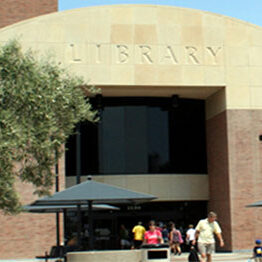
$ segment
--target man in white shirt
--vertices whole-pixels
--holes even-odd
[[[195,240],[195,234],[196,230],[195,230],[193,225],[191,224],[190,223],[189,228],[186,233],[186,241],[189,246],[193,245],[192,244],[192,241]]]
[[[216,235],[220,243],[221,248],[222,247],[224,246],[224,242],[222,237],[222,233],[221,229],[219,225],[216,221],[217,217],[216,213],[212,212],[209,212],[208,217],[199,221],[196,227],[195,240],[192,241],[193,246],[196,242],[197,239],[198,243],[198,248],[199,252],[201,255],[201,262],[211,262],[212,260],[211,254],[214,252],[215,248],[215,240],[214,235]]]

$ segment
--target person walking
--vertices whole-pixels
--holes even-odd
[[[137,225],[133,227],[132,231],[133,235],[133,248],[138,249],[140,248],[143,242],[144,238],[144,234],[146,230],[145,230],[144,226],[143,226],[141,221],[139,221]]]
[[[143,245],[144,244],[158,244],[163,243],[162,232],[161,234],[160,230],[156,229],[156,226],[155,221],[151,220],[149,223],[149,230],[145,232],[144,237]]]
[[[262,240],[258,239],[255,241],[255,245],[253,249],[253,257],[255,262],[262,262],[262,246],[261,241]]]
[[[219,241],[220,248],[224,246],[224,242],[222,236],[222,231],[217,221],[216,223],[217,215],[215,212],[209,212],[208,217],[199,221],[196,227],[195,240],[192,241],[192,244],[195,245],[197,239],[198,245],[198,250],[201,256],[201,258],[200,262],[206,262],[204,261],[211,262],[212,260],[211,254],[215,251],[215,240],[214,235],[216,235]]]
[[[164,224],[162,230],[162,235],[164,243],[169,243],[169,232],[166,224]]]
[[[183,241],[182,236],[180,230],[176,229],[175,224],[172,222],[170,222],[170,231],[169,236],[171,252],[172,250],[175,256],[176,254],[181,255],[182,253],[180,245],[184,242]]]
[[[195,234],[196,230],[195,230],[193,225],[191,223],[188,227],[188,229],[186,233],[186,242],[189,246],[190,248],[192,245],[193,240],[195,240]]]
[[[120,227],[120,243],[121,249],[126,249],[130,248],[131,244],[130,246],[129,235],[128,231],[125,226],[125,225],[122,224]]]

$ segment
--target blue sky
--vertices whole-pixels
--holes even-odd
[[[59,11],[65,10],[84,7],[89,6],[101,5],[120,4],[150,4],[167,5],[192,8],[203,10],[225,15],[233,17],[256,24],[262,26],[262,0],[198,0],[139,0],[109,0],[105,1],[101,0],[59,0]]]

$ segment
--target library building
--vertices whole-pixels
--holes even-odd
[[[123,4],[119,5],[94,6],[58,12],[57,0],[12,1],[2,0],[0,10],[0,46],[14,38],[18,39],[24,50],[31,49],[44,56],[51,53],[69,72],[83,77],[87,83],[100,88],[101,93],[89,99],[99,111],[100,120],[97,124],[85,122],[78,125],[78,135],[69,136],[64,156],[59,161],[59,191],[77,184],[77,170],[81,170],[81,181],[85,181],[89,175],[96,181],[155,196],[153,201],[134,205],[120,204],[117,209],[99,209],[94,214],[95,250],[120,249],[119,231],[122,224],[130,231],[141,220],[146,227],[151,218],[163,224],[173,221],[184,234],[190,223],[196,226],[199,219],[205,218],[210,210],[216,212],[226,245],[220,251],[236,251],[251,250],[255,239],[262,237],[262,208],[247,208],[248,204],[262,199],[262,28],[238,19],[203,11],[172,6]],[[43,254],[56,244],[56,213],[22,213],[15,216],[0,215],[0,259],[31,258]],[[75,209],[59,215],[61,245],[65,244],[77,232],[77,215]],[[32,186],[18,182],[17,187],[24,205],[29,204],[37,199]],[[83,209],[82,214],[83,238],[88,238],[88,213]]]

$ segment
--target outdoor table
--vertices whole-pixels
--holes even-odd
[[[36,259],[38,259],[42,261],[44,260],[45,262],[52,261],[63,261],[65,256],[65,246],[52,246],[49,255],[46,251],[44,256],[36,256]]]

